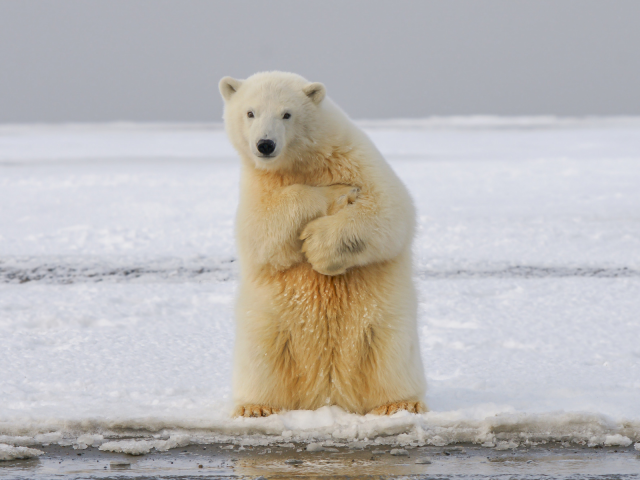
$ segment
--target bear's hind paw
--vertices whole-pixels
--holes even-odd
[[[242,405],[237,407],[234,412],[234,417],[265,417],[280,412],[279,408],[272,407],[264,405],[251,404],[247,405]]]
[[[401,410],[405,410],[411,413],[423,413],[428,411],[424,403],[423,402],[407,401],[402,402],[394,402],[380,406],[370,411],[369,413],[377,415],[391,415]]]

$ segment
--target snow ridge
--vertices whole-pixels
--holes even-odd
[[[238,260],[232,257],[156,258],[139,260],[122,258],[106,260],[102,257],[91,258],[63,257],[0,257],[0,283],[17,284],[28,283],[63,284],[105,282],[225,282],[238,280]],[[421,279],[486,278],[561,278],[578,277],[601,278],[625,278],[640,277],[640,270],[624,266],[573,266],[506,265],[499,263],[483,263],[459,268],[416,268],[416,276]]]
[[[369,445],[427,445],[442,446],[458,443],[473,443],[500,450],[553,442],[591,446],[628,446],[640,440],[640,422],[617,422],[604,415],[585,412],[566,412],[531,414],[512,412],[506,414],[499,405],[485,404],[466,411],[413,414],[403,411],[390,416],[358,415],[348,413],[338,407],[323,407],[315,411],[290,411],[264,418],[232,418],[227,415],[208,415],[198,412],[188,419],[168,419],[149,422],[144,419],[117,419],[88,422],[66,422],[58,431],[28,436],[0,435],[0,442],[20,446],[56,443],[63,445],[72,445],[77,449],[85,449],[88,445],[99,446],[100,450],[140,455],[155,449],[161,451],[192,444],[228,443],[238,445],[270,445],[294,442],[303,444],[348,445],[352,448],[362,448]],[[56,421],[48,421],[48,428],[56,428]],[[36,422],[33,428],[43,427],[43,423]],[[102,432],[98,434],[81,434],[88,431]],[[26,423],[18,427],[25,431]]]
[[[214,258],[210,257],[183,258],[161,258],[145,260],[137,260],[120,259],[106,260],[102,257],[79,259],[72,257],[51,257],[8,257],[0,260],[0,283],[17,283],[38,282],[48,284],[60,284],[106,282],[131,282],[158,281],[173,282],[204,281],[225,282],[237,278],[236,259],[231,257]]]

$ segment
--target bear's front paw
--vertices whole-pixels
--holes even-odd
[[[332,215],[336,213],[356,201],[360,193],[360,188],[347,185],[333,185],[328,187],[323,187],[328,203],[327,215]]]
[[[281,409],[264,405],[250,404],[246,405],[238,406],[234,412],[234,416],[251,417],[264,417],[278,413]]]
[[[301,249],[314,270],[321,274],[330,276],[341,275],[353,264],[348,264],[349,254],[359,253],[360,249],[360,244],[356,241],[348,241],[342,238],[344,236],[340,231],[334,220],[334,217],[326,216],[317,219],[309,223],[304,229],[299,238],[304,241]]]
[[[395,402],[383,405],[372,410],[369,413],[377,415],[391,415],[401,410],[405,410],[411,413],[423,413],[428,411],[424,403],[423,402],[407,401],[401,402]]]

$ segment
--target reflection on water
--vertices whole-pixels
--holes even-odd
[[[419,447],[408,450],[408,456],[391,456],[389,447],[379,446],[374,449],[351,450],[347,448],[334,448],[330,451],[307,452],[302,444],[296,448],[270,447],[247,447],[242,450],[224,445],[193,445],[184,448],[138,456],[103,452],[95,448],[77,451],[69,447],[50,446],[42,447],[46,454],[36,459],[0,462],[0,478],[30,479],[69,478],[94,478],[99,479],[122,478],[234,478],[255,479],[262,476],[267,479],[394,479],[399,478],[417,480],[436,478],[488,479],[506,475],[510,478],[544,479],[640,479],[640,456],[631,448],[592,449],[580,447],[576,449],[544,446],[508,451],[502,451],[471,445],[460,448]]]

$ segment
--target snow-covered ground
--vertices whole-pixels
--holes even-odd
[[[315,412],[296,411],[261,419],[230,419],[230,384],[234,295],[237,284],[233,230],[239,175],[237,160],[219,125],[0,126],[0,443],[21,446],[53,443],[87,445],[134,435],[146,438],[146,444],[121,444],[121,449],[143,451],[191,442],[224,441],[251,443],[310,441],[444,444],[469,440],[508,449],[519,443],[555,440],[618,445],[640,442],[640,118],[583,120],[462,118],[362,123],[411,191],[418,208],[419,231],[415,243],[415,271],[420,293],[419,334],[429,387],[427,401],[432,412],[422,415],[401,413],[389,418],[351,415],[329,406]]]

